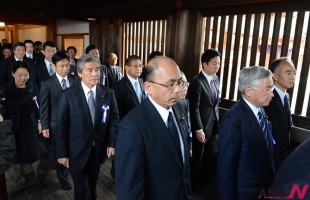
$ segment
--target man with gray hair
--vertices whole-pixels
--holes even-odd
[[[271,71],[262,67],[258,67],[254,66],[245,68],[241,70],[238,82],[242,97],[226,114],[220,124],[218,134],[218,175],[220,195],[220,199],[224,200],[228,199],[233,200],[244,200],[257,199],[261,191],[266,191],[272,184],[274,176],[274,166],[272,157],[274,141],[271,132],[271,125],[266,116],[263,107],[268,105],[273,96],[273,84]]]
[[[70,87],[64,90],[60,96],[56,108],[56,121],[57,127],[54,135],[56,146],[56,154],[59,163],[66,167],[70,167],[70,171],[74,185],[74,200],[96,199],[96,185],[99,173],[100,167],[106,156],[110,157],[114,155],[114,150],[115,136],[117,132],[119,120],[116,99],[113,90],[106,87],[98,83],[100,75],[100,63],[99,59],[90,54],[84,54],[79,60],[77,64],[77,70],[78,74],[81,78],[81,82]]]

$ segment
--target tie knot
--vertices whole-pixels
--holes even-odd
[[[89,97],[93,97],[93,91],[91,90],[88,92],[89,96]]]

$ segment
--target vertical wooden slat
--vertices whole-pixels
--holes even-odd
[[[247,14],[246,17],[244,29],[243,45],[242,49],[241,62],[241,67],[246,67],[247,58],[248,52],[249,41],[249,37],[251,21],[251,14]]]
[[[163,32],[162,30],[161,41],[161,50],[160,50],[164,55],[165,53],[165,45],[166,31],[166,20],[162,20],[161,22],[162,24],[162,28]]]
[[[261,46],[260,50],[260,54],[259,65],[261,66],[265,66],[267,50],[268,46],[268,41],[270,25],[271,13],[266,13],[264,19],[263,33],[262,38]]]
[[[210,30],[211,17],[207,17],[206,20],[206,25],[205,36],[204,51],[209,48],[210,33],[211,29]]]
[[[160,33],[161,29],[161,23],[160,22],[162,21],[158,20],[157,21],[157,36],[156,40],[157,40],[156,50],[159,51],[160,47],[160,41],[161,31]]]
[[[151,33],[152,25],[152,21],[149,21],[148,24],[148,34],[147,32],[148,38],[148,42],[147,40],[148,46],[148,52],[147,50],[148,54],[149,55],[152,51],[152,45],[151,44],[152,40],[151,36],[152,37]]]
[[[131,54],[132,54],[133,48],[133,23],[131,22],[129,26],[129,41],[130,39],[129,44],[129,51],[127,57]]]
[[[303,28],[304,22],[305,12],[303,11],[299,11],[298,14],[296,23],[294,39],[292,54],[292,61],[294,62],[295,66],[298,66],[298,61],[300,50],[301,41]]]
[[[218,16],[214,16],[213,25],[213,30],[212,37],[211,48],[216,48],[216,41],[217,37],[216,39],[218,27],[218,18],[219,18]]]
[[[258,38],[259,34],[260,22],[261,14],[255,14],[254,28],[253,32],[252,45],[251,51],[250,64],[251,66],[255,65],[256,58],[257,54]]]
[[[230,84],[229,95],[229,99],[233,99],[234,97],[234,93],[236,84],[235,84],[237,73],[237,69],[239,68],[238,63],[239,54],[240,46],[240,42],[242,23],[242,15],[238,15],[237,17],[237,21],[235,35],[235,41],[233,53],[233,62],[232,67]]]
[[[226,16],[221,16],[220,30],[219,41],[218,51],[221,53],[221,59],[222,61],[222,56],[224,43],[225,27],[226,20]]]
[[[299,83],[297,100],[296,101],[296,105],[294,113],[298,115],[300,115],[301,114],[304,101],[305,93],[307,85],[308,73],[309,73],[310,55],[310,20],[308,20],[308,23],[306,40],[304,49],[305,49],[303,58],[303,62],[300,75],[300,79]],[[310,116],[310,110],[309,106],[308,106],[307,111],[307,116]],[[308,104],[309,105],[310,102],[308,102]]]
[[[224,72],[223,76],[222,91],[222,98],[225,98],[226,96],[226,91],[228,83],[227,81],[228,79],[229,66],[230,60],[231,46],[233,31],[234,16],[232,15],[229,16],[228,26],[227,37],[226,50],[225,57]]]
[[[244,35],[243,40],[243,44],[241,58],[240,66],[241,70],[242,68],[247,66],[247,62],[249,42],[249,36],[250,32],[251,20],[252,15],[251,14],[247,14],[245,17]],[[237,94],[237,99],[239,99],[241,98],[241,94],[239,91]]]
[[[144,23],[144,31],[143,29],[144,35],[143,33],[144,40],[143,45],[144,43],[144,57],[143,62],[146,66],[148,54],[148,42],[147,44],[148,38],[147,30],[148,26],[147,27],[148,23],[146,20]]]
[[[138,56],[139,56],[142,62],[143,59],[143,53],[144,49],[143,42],[143,32],[144,22],[143,21],[139,22],[140,24],[140,29],[139,44],[140,48]]]
[[[130,38],[129,29],[130,23],[126,23],[126,53],[124,55],[125,58],[128,57],[130,47],[129,46]]]
[[[286,14],[285,23],[284,32],[282,41],[281,56],[281,57],[283,56],[287,56],[288,54],[288,50],[290,39],[291,28],[292,22],[293,12],[289,12]]]
[[[152,51],[155,51],[156,49],[155,50],[156,46],[156,22],[154,19],[153,23],[152,34]]]
[[[268,66],[270,66],[271,62],[275,59],[276,59],[277,52],[278,50],[279,36],[281,21],[282,16],[282,12],[279,12],[275,13],[275,16],[273,29],[272,42],[271,46],[270,57]]]

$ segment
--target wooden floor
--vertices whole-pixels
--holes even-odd
[[[8,169],[5,173],[8,193],[10,200],[74,200],[74,190],[66,191],[62,190],[59,185],[55,170],[51,169],[51,165],[48,160],[43,158],[40,166],[41,172],[40,174],[43,174],[44,182],[48,187],[43,189],[33,186],[28,186],[25,184],[20,183],[21,171],[18,165],[14,165]],[[97,185],[97,194],[98,200],[115,200],[114,179],[110,176],[111,160],[112,159],[108,159],[101,167]],[[203,197],[194,196],[193,200],[207,200]],[[73,187],[71,176],[69,176],[69,180]]]
[[[43,166],[39,167],[44,169],[42,173],[44,177],[44,182],[48,187],[43,189],[33,186],[27,186],[27,184],[22,184],[20,180],[21,176],[21,171],[18,165],[14,165],[6,171],[6,179],[8,194],[10,200],[70,200],[74,199],[74,190],[66,191],[62,190],[59,185],[55,170],[52,169],[48,170],[45,169],[49,169],[48,165]],[[114,183],[113,179],[110,175],[111,160],[109,159],[101,167],[97,187],[97,192],[98,200],[115,200]],[[69,180],[73,187],[72,178],[69,175]]]

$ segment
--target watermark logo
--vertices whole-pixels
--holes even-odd
[[[293,184],[289,192],[288,192],[283,188],[271,188],[267,190],[265,189],[261,189],[258,196],[259,199],[269,198],[270,199],[297,199],[304,200],[308,191],[309,187],[309,184],[300,185],[298,184]]]

